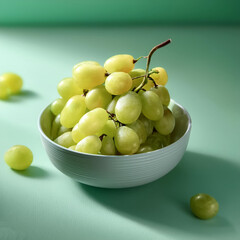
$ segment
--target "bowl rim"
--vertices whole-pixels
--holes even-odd
[[[129,155],[104,155],[96,154],[84,153],[73,150],[70,149],[62,146],[56,143],[48,137],[47,136],[42,129],[41,124],[41,117],[45,110],[51,106],[51,104],[50,104],[41,111],[39,116],[38,119],[38,128],[42,137],[43,137],[52,144],[56,147],[61,149],[61,150],[70,152],[72,154],[80,156],[85,156],[101,158],[107,158],[122,159],[126,157],[130,158],[134,158],[142,156],[146,156],[152,154],[152,153],[161,152],[173,147],[175,145],[189,133],[192,127],[192,120],[190,115],[188,111],[181,105],[174,100],[172,99],[171,98],[170,102],[182,109],[187,116],[188,120],[188,125],[186,130],[182,136],[176,141],[165,147],[148,152],[144,153],[135,154]]]

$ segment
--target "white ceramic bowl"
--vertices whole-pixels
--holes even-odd
[[[51,125],[54,117],[50,110],[50,106],[44,109],[41,114],[39,120],[39,128],[43,144],[50,159],[54,166],[63,173],[75,180],[88,185],[106,188],[122,188],[138,186],[154,181],[165,175],[175,167],[181,159],[187,147],[191,129],[191,118],[187,111],[181,106],[172,100],[169,107],[172,111],[176,119],[176,127],[171,135],[172,143],[168,146],[151,152],[131,155],[114,156],[87,154],[73,151],[58,145],[49,138],[51,130]]]

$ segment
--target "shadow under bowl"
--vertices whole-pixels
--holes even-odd
[[[166,147],[153,151],[145,153],[130,155],[100,155],[81,153],[68,149],[57,144],[50,139],[51,128],[54,117],[49,106],[44,109],[40,115],[39,120],[39,130],[43,144],[49,158],[54,166],[64,174],[81,183],[97,187],[108,188],[124,188],[138,186],[149,183],[156,180],[165,175],[175,167],[182,158],[187,147],[191,130],[191,118],[186,109],[171,99],[169,107],[175,117],[176,122],[174,130],[171,135],[171,144]]]

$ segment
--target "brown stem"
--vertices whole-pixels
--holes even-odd
[[[137,93],[147,82],[147,81],[149,69],[151,58],[154,52],[160,48],[165,46],[169,44],[170,42],[171,44],[171,39],[168,39],[168,40],[157,45],[153,48],[152,49],[149,53],[147,59],[146,69],[146,73],[142,82],[135,90]]]
[[[154,71],[150,71],[148,74],[148,78],[149,76],[150,75],[154,73],[159,73],[159,71],[153,70]],[[132,80],[139,78],[145,77],[145,75],[140,75],[142,76],[137,76],[132,78]]]
[[[146,76],[144,75],[140,75],[142,76],[133,77],[132,80]]]
[[[87,89],[83,89],[83,95],[86,96],[89,90]]]
[[[117,128],[117,124],[119,124],[119,126],[123,126],[123,124],[119,121],[114,118],[115,116],[115,114],[110,112],[106,110],[106,111],[108,114],[111,120],[113,120]]]
[[[140,57],[136,59],[133,59],[133,60],[134,65],[137,61],[138,63],[138,60],[142,59],[140,58],[146,58],[143,56]]]
[[[152,81],[154,85],[154,86],[156,89],[158,85],[156,83],[153,78],[149,77],[148,79]]]
[[[103,134],[98,138],[102,141],[105,136],[108,136],[105,134]]]

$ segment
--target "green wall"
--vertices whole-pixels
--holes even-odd
[[[234,0],[204,0],[200,1],[188,0],[144,0],[146,1],[138,0],[88,0],[86,1],[78,0],[0,0],[0,25],[31,24],[105,24],[174,24],[240,24],[240,1]]]

